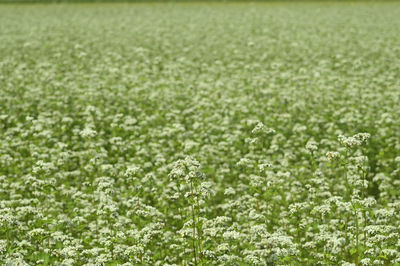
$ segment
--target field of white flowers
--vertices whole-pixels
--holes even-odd
[[[14,5],[0,5],[0,265],[362,265],[400,265],[400,5],[395,3],[379,4],[193,4]]]

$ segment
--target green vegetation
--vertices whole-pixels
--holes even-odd
[[[400,265],[400,5],[395,3],[377,4],[309,4],[197,4],[6,5],[0,6],[0,265]]]
[[[71,3],[305,3],[309,2],[322,3],[336,3],[340,2],[345,3],[367,2],[374,3],[391,2],[395,2],[398,0],[0,0],[0,3],[15,4],[27,3],[28,4],[36,3],[51,4],[57,4],[64,3],[62,4]]]

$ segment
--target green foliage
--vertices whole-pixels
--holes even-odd
[[[192,5],[64,5],[0,6],[0,265],[400,265],[400,189],[400,65],[399,4],[314,4],[282,5],[278,4]]]
[[[368,2],[372,3],[393,2],[398,0],[0,0],[0,3],[7,4],[33,4],[37,3],[46,4],[56,4],[79,3],[288,3],[286,4],[295,3],[305,3],[309,2],[320,3],[336,3],[340,2],[345,3],[347,2],[351,4],[357,2]]]

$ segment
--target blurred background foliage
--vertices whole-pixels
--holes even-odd
[[[234,2],[239,3],[266,2],[279,3],[293,3],[316,2],[326,3],[345,2],[351,3],[362,2],[370,2],[374,3],[387,2],[398,2],[398,0],[0,0],[0,4],[7,4],[30,3],[148,3],[170,3],[176,2],[183,3],[200,2],[209,3],[213,2],[218,3],[230,3]]]

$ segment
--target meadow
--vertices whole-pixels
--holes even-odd
[[[375,265],[400,265],[400,3],[331,3],[270,3],[114,4],[0,5],[0,265],[6,265]]]

